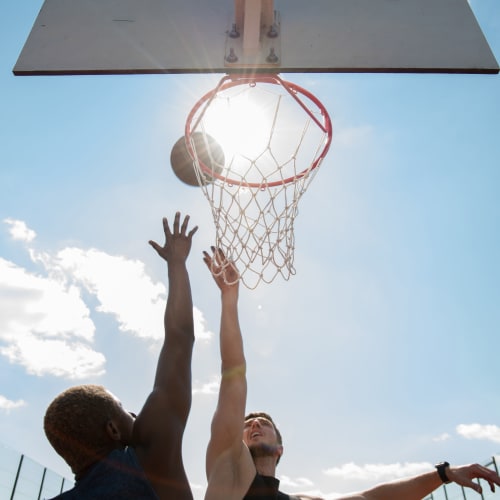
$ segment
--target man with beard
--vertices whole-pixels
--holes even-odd
[[[239,275],[234,265],[226,259],[222,251],[212,247],[212,256],[204,251],[204,260],[221,292],[221,303],[220,350],[222,363],[219,396],[211,427],[211,435],[206,454],[206,470],[208,482],[205,500],[324,500],[306,495],[287,495],[279,491],[279,480],[275,479],[276,467],[283,452],[281,435],[271,417],[265,413],[251,413],[245,417],[247,388],[246,375],[246,364],[238,316]],[[453,467],[444,461],[431,471],[416,476],[376,486],[364,492],[344,496],[341,500],[420,500],[444,483],[453,482],[481,493],[481,486],[473,479],[482,478],[488,482],[492,491],[500,484],[500,477],[493,471],[477,464]]]

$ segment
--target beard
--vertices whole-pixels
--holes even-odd
[[[253,459],[258,458],[267,457],[271,457],[276,456],[278,445],[273,445],[262,443],[256,443],[248,446],[250,452]]]

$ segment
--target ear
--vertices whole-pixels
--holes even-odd
[[[284,449],[282,445],[278,445],[276,448],[276,453],[277,457],[279,457],[280,458],[283,454]]]
[[[106,426],[106,432],[112,441],[120,441],[121,439],[121,433],[118,427],[113,419],[111,419],[107,421]]]

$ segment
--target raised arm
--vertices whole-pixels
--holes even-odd
[[[206,499],[225,499],[242,498],[255,474],[255,468],[248,449],[242,442],[247,390],[246,373],[246,365],[238,315],[238,300],[239,288],[238,273],[233,263],[228,261],[221,250],[216,250],[212,247],[213,257],[204,251],[204,260],[221,292],[221,300],[222,306],[220,332],[221,378],[218,402],[211,426],[211,435],[207,450],[206,461],[206,470],[208,481]]]
[[[154,389],[169,395],[169,400],[174,404],[174,411],[186,421],[191,401],[191,358],[194,340],[193,305],[189,277],[186,265],[186,261],[192,245],[192,238],[198,228],[197,226],[187,232],[190,216],[186,215],[180,227],[180,213],[176,212],[172,232],[167,219],[163,218],[163,226],[166,240],[163,248],[154,241],[148,242],[168,264],[168,295],[164,318],[165,338],[158,362],[154,385]]]
[[[186,262],[197,226],[188,232],[189,215],[185,217],[181,225],[179,211],[175,215],[172,231],[167,218],[162,219],[166,243],[162,246],[154,241],[148,242],[166,262],[168,269],[168,296],[164,318],[165,336],[158,360],[153,389],[137,418],[134,427],[134,443],[142,466],[160,498],[192,499],[182,460],[182,439],[191,405],[191,363],[194,338],[193,306],[189,278],[186,266]],[[141,367],[132,367],[135,371]]]
[[[425,473],[412,477],[379,485],[371,489],[361,493],[343,497],[340,500],[420,500],[431,493],[444,483],[436,470],[435,470],[430,472]],[[495,485],[500,486],[500,477],[492,470],[477,464],[471,464],[462,466],[446,467],[445,473],[449,481],[474,490],[478,493],[482,493],[482,487],[474,480],[480,478],[488,482],[492,492],[495,492]]]

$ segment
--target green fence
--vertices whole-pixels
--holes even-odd
[[[73,487],[73,481],[63,477],[29,458],[24,455],[0,445],[0,499],[5,500],[42,500],[51,498]]]
[[[453,483],[441,487],[432,494],[423,500],[491,500],[499,498],[498,490],[496,493],[492,493],[487,482],[479,480],[483,490],[483,494],[479,495],[473,490],[469,488],[463,488]],[[498,458],[492,457],[491,461],[484,465],[498,473]]]

